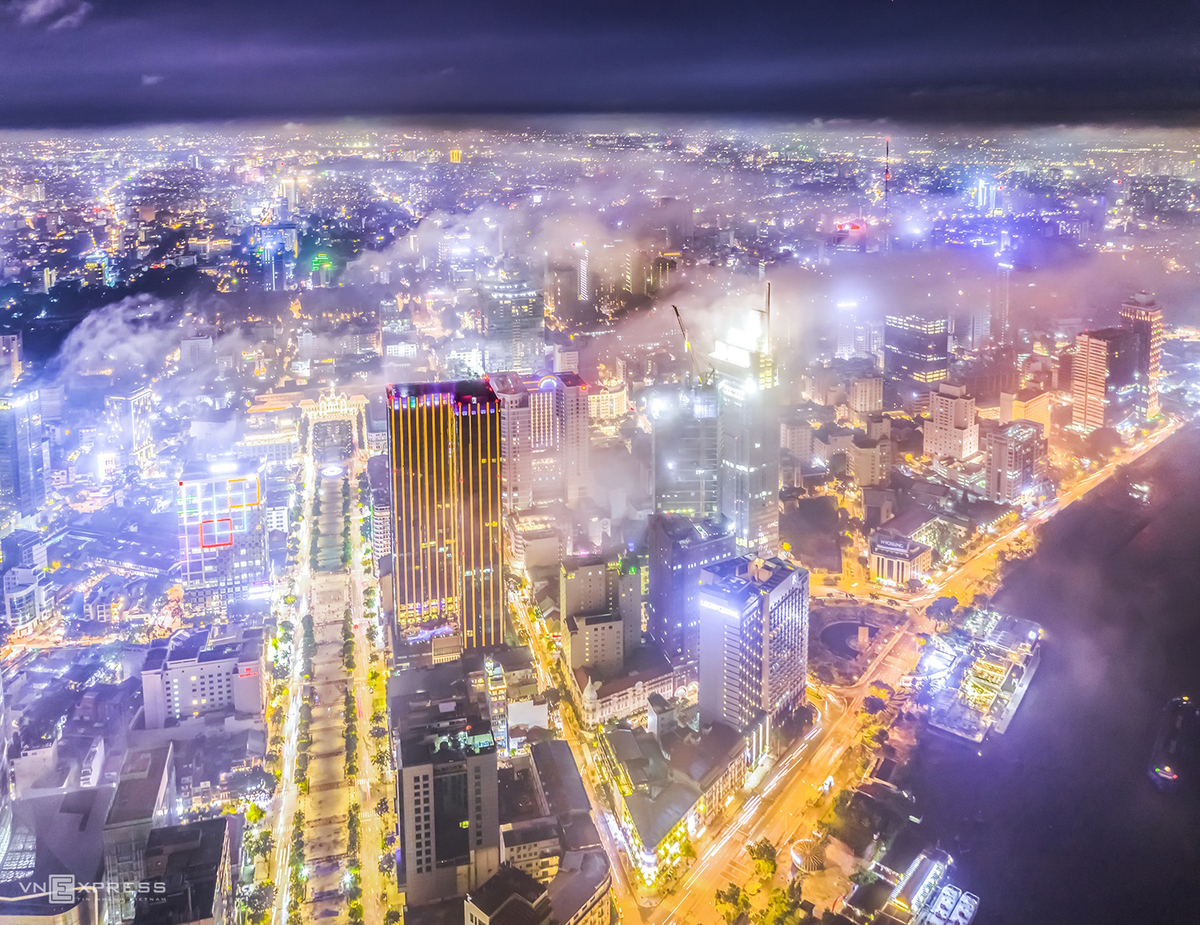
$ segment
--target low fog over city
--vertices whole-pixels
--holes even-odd
[[[0,922],[541,925],[1194,922],[1200,887],[1200,636],[1196,631],[1200,537],[1200,143],[1193,130],[1121,126],[956,129],[885,122],[546,116],[521,118],[205,124],[0,133]],[[22,3],[8,12],[42,36],[87,20],[91,3]]]

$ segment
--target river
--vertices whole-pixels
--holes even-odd
[[[1039,621],[1046,629],[1041,666],[1008,732],[986,742],[981,751],[925,731],[906,783],[916,796],[924,834],[955,856],[954,882],[981,897],[978,925],[1055,925],[1059,923],[1200,923],[1200,786],[1173,794],[1156,791],[1145,773],[1161,711],[1169,697],[1187,693],[1200,697],[1200,428],[1192,426],[1169,438],[1131,467],[1129,480],[1118,475],[1053,519],[1044,527],[1035,555],[1011,567],[995,600],[1000,610]],[[1151,484],[1149,503],[1131,498],[1128,480]]]

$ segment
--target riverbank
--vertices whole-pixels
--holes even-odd
[[[934,736],[924,736],[906,776],[924,820],[922,830],[956,857],[956,883],[984,898],[977,922],[1194,922],[1200,860],[1200,802],[1194,789],[1179,794],[1159,794],[1144,775],[1157,717],[1165,699],[1200,686],[1200,634],[1197,629],[1200,594],[1200,492],[1200,432],[1192,426],[1171,437],[1131,467],[1137,480],[1152,486],[1148,502],[1130,491],[1130,478],[1119,475],[1045,525],[1035,555],[1011,568],[993,602],[1000,610],[1041,623],[1047,631],[1036,679],[1027,689],[1003,736],[991,736],[979,749]]]

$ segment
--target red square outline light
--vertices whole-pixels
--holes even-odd
[[[202,521],[199,526],[200,540],[201,547],[205,549],[230,547],[234,545],[233,533],[234,531],[232,518],[219,518]],[[229,534],[229,542],[215,543],[210,544],[205,542],[204,531],[205,525],[212,524],[219,524],[221,523],[228,524]]]

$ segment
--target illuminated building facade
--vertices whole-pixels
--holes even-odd
[[[710,382],[692,384],[653,404],[649,410],[653,425],[653,442],[655,509],[659,513],[679,513],[691,518],[706,519],[717,516],[720,510],[721,466],[721,416],[717,387]]]
[[[883,378],[873,376],[853,379],[849,384],[848,395],[848,404],[853,420],[858,422],[860,426],[864,425],[870,415],[878,414],[883,411]]]
[[[433,631],[435,641],[440,628],[448,627],[466,649],[490,647],[502,640],[501,443],[501,407],[495,392],[487,379],[455,382],[393,385],[388,387],[389,439],[392,479],[394,605],[400,637],[411,639],[423,630]],[[435,658],[454,658],[458,652],[448,647],[438,648],[434,641]]]
[[[757,595],[747,582],[735,576],[703,584],[698,593],[699,619],[702,627],[699,649],[699,700],[702,722],[725,722],[740,730],[754,718],[758,700],[756,687],[761,691],[763,639],[762,608]]]
[[[578,270],[574,263],[559,263],[547,267],[545,273],[544,299],[546,310],[551,313],[561,312],[576,304],[579,287]]]
[[[1144,409],[1143,415],[1147,420],[1159,415],[1159,382],[1161,375],[1161,359],[1163,336],[1163,312],[1149,293],[1141,292],[1132,296],[1121,305],[1119,312],[1121,327],[1133,330],[1139,339],[1139,374],[1138,378],[1139,402]]]
[[[1076,340],[1076,349],[1072,371],[1073,411],[1073,426],[1088,433],[1099,428],[1124,429],[1144,421],[1145,400],[1141,372],[1141,345],[1137,332],[1130,328],[1108,328],[1079,334]]]
[[[228,615],[231,605],[255,598],[267,599],[270,592],[270,566],[260,463],[247,460],[223,460],[211,463],[197,463],[187,468],[178,484],[179,496],[178,517],[183,604],[190,612],[222,619]]]
[[[910,538],[885,530],[876,530],[871,536],[869,543],[869,554],[870,574],[872,579],[894,587],[907,588],[910,581],[919,581],[932,571],[932,548]]]
[[[124,462],[144,470],[153,461],[153,443],[151,421],[153,396],[148,386],[106,397],[106,414],[112,427]]]
[[[11,334],[0,334],[0,382],[5,388],[9,387],[21,377],[24,367],[23,336],[19,331]]]
[[[576,246],[578,251],[577,266],[577,276],[578,286],[577,297],[580,302],[587,302],[590,298],[591,294],[589,270],[589,253],[586,246],[580,244]]]
[[[267,676],[266,648],[261,627],[234,624],[220,628],[206,627],[191,633],[177,633],[165,645],[152,648],[141,671],[145,728],[155,729],[211,714],[228,712],[259,718],[267,704]]]
[[[947,457],[960,461],[975,455],[979,449],[979,426],[976,418],[975,399],[968,395],[965,387],[944,382],[930,394],[929,421],[925,424],[923,438],[925,455],[934,459]]]
[[[563,372],[533,377],[506,372],[489,378],[501,407],[502,510],[507,513],[560,502],[574,504],[585,495],[590,453],[588,386],[577,373]]]
[[[397,792],[395,796],[408,906],[419,907],[462,895],[484,883],[498,868],[501,861],[497,745],[491,723],[481,712],[458,663],[404,671],[394,676],[396,682],[390,689],[391,727],[394,731]]]
[[[792,716],[805,702],[807,667],[809,605],[809,572],[780,559],[760,559],[744,556],[714,565],[704,571],[706,580],[699,590],[699,692],[701,713],[704,720],[723,721],[740,730],[746,730],[764,713],[774,722]]]
[[[1042,425],[1025,420],[1020,420],[1011,423],[988,435],[986,442],[986,486],[988,499],[1005,505],[1018,503],[1035,490],[1047,455],[1047,446]]]
[[[1051,409],[1050,392],[1032,388],[1027,388],[1014,392],[1002,391],[1000,395],[999,422],[1005,424],[1023,420],[1041,425],[1043,434],[1049,436],[1051,425]]]
[[[33,390],[0,396],[0,503],[10,512],[20,517],[34,516],[46,501],[46,477],[42,419],[39,391]]]
[[[737,547],[735,536],[718,521],[694,522],[679,514],[654,514],[649,521],[647,535],[649,554],[648,596],[649,602],[647,617],[648,631],[675,666],[695,663],[698,653],[700,627],[696,614],[699,582],[702,569],[735,555]]]
[[[884,373],[889,382],[902,389],[913,384],[926,385],[944,380],[949,376],[949,322],[946,316],[928,316],[916,314],[887,314],[885,321],[884,344]]]
[[[545,368],[545,308],[541,293],[529,283],[512,272],[502,271],[500,279],[480,285],[480,294],[486,337],[484,367],[487,372],[492,373],[509,370],[528,374]]]
[[[739,546],[755,553],[771,552],[778,548],[780,467],[779,422],[776,391],[776,370],[769,349],[768,322],[764,319],[761,330],[732,330],[728,340],[718,340],[711,358],[720,400],[721,450],[720,468],[721,482],[720,512],[731,524]]]

